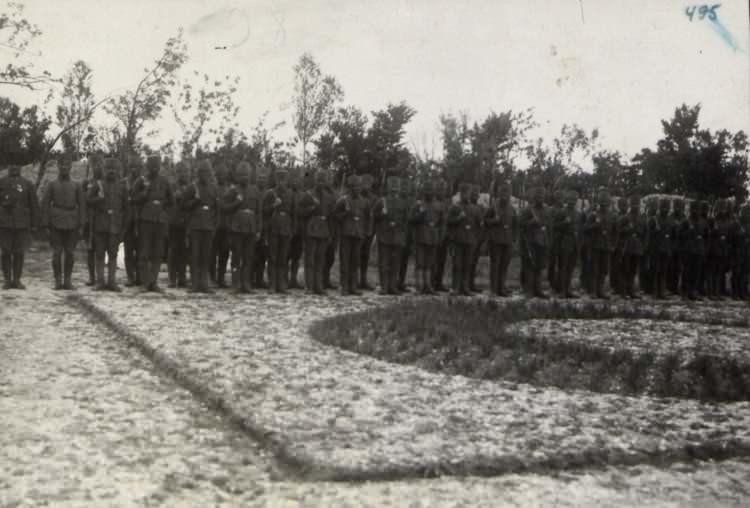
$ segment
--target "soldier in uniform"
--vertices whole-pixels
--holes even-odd
[[[373,189],[374,179],[371,174],[366,173],[361,176],[362,189],[360,195],[366,203],[365,234],[362,243],[360,254],[360,260],[359,267],[360,269],[358,289],[370,291],[374,289],[369,283],[367,274],[370,260],[370,255],[375,234],[374,225],[374,221],[372,213],[377,197]]]
[[[339,226],[336,220],[331,215],[329,222],[330,240],[326,249],[325,264],[323,272],[323,285],[324,289],[338,289],[332,282],[330,274],[334,263],[339,243]],[[333,172],[329,171],[326,174],[328,178],[327,187],[327,192],[333,197],[334,202],[338,201],[339,195],[333,184]]]
[[[669,213],[670,207],[670,200],[665,198],[659,201],[659,210],[658,215],[648,220],[648,233],[651,251],[651,275],[653,278],[653,296],[658,299],[662,299],[666,298],[665,290],[668,271],[673,249],[673,241],[675,230],[675,225]]]
[[[305,230],[304,263],[305,286],[308,292],[320,295],[325,294],[323,279],[323,274],[325,267],[325,256],[330,240],[330,224],[335,203],[334,197],[327,189],[328,177],[325,170],[318,170],[314,176],[315,185],[313,189],[306,190],[299,202],[298,216],[304,218]]]
[[[251,170],[249,163],[241,162],[236,169],[234,182],[220,199],[220,205],[221,211],[227,219],[230,233],[232,286],[238,293],[250,293],[252,288],[252,279],[253,259],[255,254],[256,242],[261,237],[262,225],[262,215],[261,195],[257,187],[250,182]]]
[[[608,191],[600,191],[598,198],[598,208],[588,216],[585,229],[589,231],[591,236],[591,252],[593,292],[596,297],[602,299],[610,299],[604,290],[604,283],[609,271],[609,264],[616,237],[615,232],[615,221],[610,211],[610,197]]]
[[[123,238],[124,258],[127,280],[125,284],[126,287],[136,286],[141,284],[140,274],[138,268],[138,233],[138,209],[132,204],[132,195],[135,184],[141,177],[142,167],[142,160],[136,155],[132,155],[128,158],[127,165],[127,175],[123,180],[127,189],[130,201],[130,213],[126,224]]]
[[[495,183],[493,191],[494,197],[492,205],[486,211],[484,217],[484,224],[489,246],[490,268],[490,292],[497,296],[506,297],[510,295],[506,287],[507,272],[512,256],[513,244],[518,236],[518,217],[510,202],[511,194],[511,186],[507,184]]]
[[[592,247],[591,232],[584,227],[587,221],[588,217],[592,212],[591,208],[593,204],[587,201],[586,209],[580,215],[580,226],[582,233],[581,238],[580,261],[580,284],[584,291],[590,295],[594,293],[592,281],[592,267],[591,263],[592,251]]]
[[[276,170],[275,175],[276,184],[274,188],[267,190],[263,198],[263,204],[264,218],[268,217],[269,225],[269,282],[274,291],[278,293],[285,293],[288,286],[288,269],[289,247],[293,229],[294,195],[287,185],[288,172],[284,170]]]
[[[446,220],[449,227],[453,229],[452,259],[454,268],[453,272],[454,276],[452,294],[470,296],[471,294],[469,282],[473,252],[477,241],[477,233],[481,226],[482,216],[481,210],[470,202],[471,185],[465,183],[460,186],[461,201],[457,204],[452,205],[448,212]]]
[[[726,296],[725,281],[729,255],[729,232],[731,223],[726,200],[721,199],[716,202],[716,213],[710,223],[709,238],[709,257],[708,261],[709,273],[708,279],[709,287],[709,296],[715,299],[721,299]]]
[[[405,245],[402,251],[400,262],[398,281],[398,288],[400,292],[404,293],[409,291],[406,283],[408,271],[409,261],[414,251],[414,229],[407,219],[406,230],[406,238]],[[413,181],[407,178],[402,178],[400,190],[402,200],[406,203],[407,209],[410,211],[416,201],[416,187]]]
[[[373,210],[377,233],[378,245],[378,257],[379,269],[382,276],[380,294],[396,295],[400,293],[398,286],[399,273],[401,265],[401,257],[406,241],[406,232],[409,208],[407,204],[400,195],[400,181],[398,177],[390,176],[387,180],[387,195],[378,200]]]
[[[70,157],[63,155],[58,162],[59,175],[58,179],[49,183],[42,201],[43,226],[50,228],[50,241],[53,252],[52,264],[55,281],[55,289],[61,289],[70,290],[74,289],[71,282],[74,260],[75,248],[82,232],[86,210],[85,198],[81,185],[70,180],[71,161]]]
[[[624,242],[625,236],[621,235],[619,229],[620,225],[627,224],[622,220],[628,216],[628,200],[624,197],[617,198],[617,215],[613,217],[615,232],[612,241],[614,245],[611,257],[609,269],[609,277],[610,287],[613,293],[622,296],[627,296],[623,279],[623,275],[624,271],[622,262],[623,258]]]
[[[559,276],[561,256],[560,249],[555,235],[551,233],[547,270],[547,276],[548,282],[552,290],[556,293],[561,293],[561,289],[559,285]],[[563,202],[563,190],[557,189],[552,194],[548,209],[546,226],[548,231],[552,233],[554,229],[556,218],[562,210]]]
[[[739,209],[739,220],[740,226],[744,231],[742,238],[742,243],[738,246],[739,266],[738,297],[746,301],[750,296],[748,285],[750,277],[750,206],[746,205]]]
[[[83,233],[85,240],[87,255],[87,265],[89,278],[85,285],[93,287],[96,283],[96,259],[95,234],[93,226],[93,217],[95,212],[91,206],[87,205],[86,221]],[[89,187],[93,185],[98,185],[104,177],[104,172],[102,166],[102,159],[96,154],[92,154],[89,158],[89,166],[91,170],[91,177],[83,182],[83,189],[85,194],[88,194]]]
[[[667,285],[670,292],[687,296],[684,291],[685,287],[683,276],[684,254],[685,249],[680,237],[677,234],[673,242],[673,250],[670,262]],[[677,197],[673,202],[672,220],[677,228],[686,220],[684,209],[684,201]]]
[[[293,232],[290,240],[289,255],[289,289],[302,289],[298,279],[299,266],[302,259],[304,243],[304,222],[299,215],[299,202],[304,193],[302,178],[298,170],[294,168],[289,172],[289,187],[293,195],[293,203],[295,214],[293,224]]]
[[[739,212],[733,210],[730,216],[729,241],[729,261],[731,297],[736,300],[740,300],[744,299],[744,293],[741,283],[743,276],[742,274],[746,239],[748,232],[740,220]]]
[[[476,239],[471,256],[471,264],[468,276],[468,288],[470,292],[479,292],[476,285],[476,278],[477,268],[483,246],[486,241],[485,229],[481,227],[475,232]],[[479,202],[481,191],[481,186],[472,183],[470,193],[470,202],[473,207],[478,210],[481,216],[484,217],[485,210]]]
[[[148,291],[159,291],[157,281],[164,251],[168,222],[168,210],[174,203],[171,186],[165,177],[160,175],[161,163],[160,156],[152,155],[147,158],[147,174],[136,181],[133,189],[132,204],[139,209],[138,230],[138,241],[139,271],[143,287]]]
[[[197,173],[197,180],[187,187],[183,196],[183,207],[189,214],[188,230],[190,235],[191,255],[191,287],[189,292],[214,293],[209,286],[209,270],[213,260],[212,256],[213,240],[217,224],[218,192],[216,187],[211,181],[212,170],[210,161],[205,159],[198,162]]]
[[[580,229],[581,219],[576,207],[578,200],[578,192],[571,190],[564,194],[565,205],[555,215],[552,234],[558,251],[558,272],[556,286],[560,295],[565,298],[578,298],[571,289],[572,276],[575,268],[580,247]]]
[[[640,213],[640,196],[630,196],[628,214],[619,217],[617,229],[618,238],[617,242],[621,250],[620,286],[621,293],[625,298],[640,299],[639,295],[635,292],[635,278],[644,255],[647,233],[647,225]]]
[[[4,281],[3,289],[26,289],[21,280],[23,270],[25,253],[31,243],[31,232],[39,223],[39,206],[34,186],[31,182],[21,176],[21,166],[13,165],[8,168],[8,175],[0,179],[0,257]]]
[[[440,232],[443,228],[442,224],[445,219],[443,211],[434,198],[434,187],[432,182],[428,180],[423,183],[421,191],[422,198],[417,200],[410,213],[410,221],[413,225],[415,232],[416,258],[416,272],[417,290],[422,294],[435,294],[432,285],[433,271],[437,247],[440,239]]]
[[[341,295],[357,295],[362,294],[358,291],[359,267],[361,248],[361,243],[365,234],[365,223],[367,215],[366,209],[367,203],[360,195],[360,178],[356,175],[350,175],[347,180],[348,192],[338,200],[334,209],[334,215],[337,219],[340,227],[340,235],[339,260]]]
[[[168,287],[172,288],[179,287],[186,287],[186,269],[189,257],[187,235],[187,229],[188,215],[183,206],[183,199],[189,185],[189,172],[187,164],[181,161],[175,167],[176,179],[173,189],[174,202],[169,211],[168,242]]]
[[[213,282],[220,288],[226,288],[226,272],[230,249],[227,219],[219,208],[218,212],[216,229],[213,238],[213,242],[211,254],[211,262],[209,266],[209,278]],[[218,163],[214,170],[214,174],[217,196],[221,197],[225,194],[231,184],[227,167],[222,163]]]
[[[683,295],[691,300],[697,300],[701,299],[699,283],[701,272],[705,263],[707,230],[708,230],[708,222],[700,213],[700,203],[695,201],[690,204],[689,217],[679,224],[679,240],[683,247],[683,257],[684,267],[682,276],[685,290]]]
[[[445,267],[447,259],[448,249],[447,224],[444,219],[440,232],[438,245],[436,251],[436,260],[433,275],[432,286],[435,291],[440,292],[446,292],[447,290],[443,283]],[[450,204],[450,199],[448,186],[445,180],[439,179],[436,185],[436,204],[444,218],[447,214]]]
[[[524,274],[525,292],[530,297],[548,298],[541,288],[542,272],[547,265],[547,260],[549,240],[546,224],[546,210],[544,204],[544,190],[541,186],[531,191],[532,203],[524,209],[520,218],[521,254],[524,258],[525,276]]]
[[[259,288],[266,289],[270,286],[264,281],[264,277],[268,256],[268,246],[269,236],[268,232],[270,216],[266,215],[266,213],[262,211],[262,226],[260,239],[256,243],[256,248],[253,271],[253,277],[254,287]],[[256,185],[261,196],[264,196],[268,188],[268,175],[262,167],[256,173]]]
[[[87,195],[87,202],[93,212],[91,226],[95,236],[94,243],[96,247],[96,290],[110,290],[119,292],[120,288],[116,283],[117,254],[123,235],[128,218],[129,210],[129,198],[125,183],[118,178],[121,171],[121,162],[117,159],[109,158],[104,161],[105,171],[105,179],[91,182]],[[104,274],[105,262],[105,255],[107,260],[107,278],[106,283]]]

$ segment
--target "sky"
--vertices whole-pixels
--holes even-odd
[[[407,129],[408,146],[439,157],[441,150],[438,119],[441,114],[467,112],[471,120],[481,121],[488,113],[532,108],[540,127],[532,134],[550,139],[557,134],[564,123],[576,123],[588,131],[599,128],[601,147],[633,155],[645,147],[653,147],[662,133],[660,120],[670,118],[678,105],[702,103],[701,126],[714,129],[750,130],[750,17],[747,0],[724,0],[716,10],[717,20],[701,19],[697,8],[691,20],[684,9],[697,4],[688,1],[598,0],[380,0],[376,2],[357,0],[129,0],[25,0],[25,13],[44,32],[31,50],[41,52],[35,66],[61,76],[79,58],[94,69],[94,91],[99,98],[135,87],[147,66],[161,54],[165,41],[183,27],[190,57],[182,73],[187,77],[194,69],[214,76],[237,75],[241,79],[236,101],[240,108],[238,123],[248,132],[266,110],[271,122],[292,119],[293,67],[303,52],[311,52],[325,73],[335,76],[344,89],[344,102],[368,111],[383,108],[387,103],[405,101],[418,112]],[[4,88],[0,93],[25,105],[43,102],[43,94]],[[175,126],[167,120],[159,123],[161,142],[176,134]],[[10,56],[0,51],[0,66]]]

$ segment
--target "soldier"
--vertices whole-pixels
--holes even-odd
[[[269,238],[268,229],[270,225],[269,217],[262,211],[262,226],[260,239],[256,243],[256,248],[253,271],[253,281],[256,288],[268,289],[269,285],[264,280],[264,275],[266,268],[266,264],[268,257],[268,244]],[[256,186],[261,196],[264,196],[268,188],[268,176],[264,168],[259,168],[256,174]]]
[[[477,241],[477,233],[481,225],[481,210],[470,202],[471,184],[463,183],[460,187],[461,200],[458,204],[452,205],[448,212],[446,220],[448,225],[453,231],[452,259],[454,268],[451,294],[470,296],[469,277],[471,273],[471,267],[473,250]]]
[[[409,210],[407,204],[402,198],[400,192],[400,181],[398,177],[390,176],[387,180],[387,195],[378,200],[373,210],[373,215],[376,222],[378,245],[378,261],[381,274],[381,294],[395,295],[400,293],[398,286],[399,273],[401,265],[401,257],[406,241],[406,230]]]
[[[176,181],[173,187],[174,202],[169,211],[168,242],[168,287],[172,288],[179,287],[186,287],[186,269],[189,256],[187,234],[188,215],[184,208],[183,200],[189,185],[189,170],[187,164],[181,161],[175,166],[176,176]]]
[[[592,254],[592,250],[591,231],[584,228],[587,221],[588,217],[592,212],[593,205],[590,201],[586,201],[586,206],[580,215],[580,228],[582,232],[581,238],[580,259],[580,273],[579,275],[581,288],[588,294],[593,294],[594,292],[592,281],[592,266],[591,262]]]
[[[83,233],[85,241],[87,253],[87,265],[89,278],[85,285],[93,287],[96,283],[96,259],[95,234],[93,226],[93,217],[95,212],[91,206],[87,204],[86,222]],[[91,178],[84,181],[82,186],[85,194],[87,194],[90,186],[100,183],[104,176],[104,172],[102,166],[102,160],[98,154],[92,154],[89,158],[89,166],[91,170]]]
[[[700,213],[701,204],[695,201],[690,204],[689,217],[679,224],[679,240],[683,247],[683,257],[684,267],[682,276],[684,284],[683,296],[691,300],[701,300],[699,284],[701,271],[705,262],[708,222]]]
[[[609,264],[614,247],[614,243],[616,239],[615,221],[609,209],[610,203],[610,197],[608,191],[600,191],[598,198],[598,208],[588,216],[585,228],[591,235],[591,259],[593,292],[596,297],[602,299],[610,299],[604,290],[604,283],[609,271]]]
[[[700,221],[705,225],[703,240],[703,261],[700,266],[696,288],[699,297],[704,297],[708,296],[707,290],[708,286],[709,270],[708,263],[710,244],[710,231],[711,221],[709,216],[710,212],[710,206],[707,201],[703,200],[696,203]]]
[[[121,171],[121,162],[117,159],[109,158],[104,161],[105,171],[105,179],[92,182],[87,193],[87,202],[93,212],[91,216],[91,227],[95,235],[94,244],[96,248],[96,290],[103,290],[122,291],[116,282],[117,254],[128,219],[129,209],[129,199],[127,189],[123,181],[118,178]],[[106,283],[104,273],[105,255],[107,259],[107,278]]]
[[[330,239],[326,251],[325,262],[323,274],[323,285],[324,289],[338,289],[332,282],[330,275],[335,259],[336,252],[339,244],[339,228],[335,219],[331,215],[329,222]],[[327,187],[327,191],[333,198],[335,203],[339,197],[339,193],[335,188],[333,184],[333,172],[329,171],[326,174],[328,178]]]
[[[25,285],[21,281],[24,263],[24,256],[31,243],[31,232],[38,226],[40,211],[36,193],[32,182],[21,176],[21,167],[17,165],[11,165],[8,169],[8,175],[0,179],[0,253],[4,282],[3,289],[25,289]]]
[[[645,251],[647,232],[647,225],[640,213],[640,196],[630,196],[628,213],[618,219],[617,233],[618,237],[617,242],[621,250],[620,287],[621,293],[625,298],[640,299],[640,295],[635,292],[635,278]]]
[[[432,182],[428,180],[423,183],[421,191],[422,199],[417,200],[410,213],[410,221],[413,225],[415,230],[416,260],[416,272],[417,290],[422,294],[435,294],[432,285],[433,271],[437,247],[440,240],[440,233],[443,228],[444,217],[443,211],[434,198],[434,187]]]
[[[715,299],[721,299],[726,296],[725,280],[729,256],[729,232],[731,224],[726,200],[721,199],[716,202],[716,213],[710,223],[709,232],[709,246],[708,263],[709,271],[708,278],[709,292],[709,297]]]
[[[748,232],[740,219],[739,213],[733,211],[730,216],[729,241],[729,261],[731,297],[736,300],[740,300],[744,299],[744,291],[742,287],[744,256],[746,239]]]
[[[127,280],[125,284],[126,287],[136,286],[141,284],[137,261],[138,227],[138,208],[133,206],[132,199],[133,190],[137,181],[141,178],[142,164],[140,157],[133,155],[128,158],[127,176],[123,179],[130,200],[129,205],[130,212],[125,225],[125,231],[123,236],[124,258]]]
[[[398,290],[403,293],[409,291],[406,284],[409,262],[414,250],[414,229],[411,223],[407,220],[406,229],[406,236],[405,245],[402,251],[400,262],[398,282]],[[416,187],[413,181],[407,178],[402,178],[400,190],[402,200],[406,203],[407,209],[410,211],[416,201]]]
[[[628,296],[623,283],[624,273],[622,259],[623,261],[624,242],[627,236],[620,234],[619,227],[628,223],[622,220],[628,218],[628,201],[624,196],[617,199],[617,214],[613,218],[615,230],[612,241],[614,245],[609,268],[610,288],[616,294],[622,296]]]
[[[447,290],[443,282],[448,250],[447,225],[444,219],[439,236],[439,242],[436,251],[436,260],[434,268],[432,284],[433,289],[437,292],[446,292]],[[439,209],[442,216],[445,217],[450,205],[450,199],[448,186],[444,179],[437,180],[436,191],[436,205]]]
[[[133,205],[139,209],[138,230],[138,263],[141,282],[146,291],[159,291],[157,280],[164,251],[168,220],[168,210],[174,203],[171,186],[165,177],[160,175],[161,161],[158,155],[148,156],[146,167],[147,171],[146,177],[140,177],[135,183],[131,200]]]
[[[198,163],[197,172],[197,180],[187,187],[183,196],[183,207],[189,214],[188,230],[190,235],[191,255],[191,287],[188,292],[214,293],[209,286],[209,271],[212,261],[213,238],[218,220],[217,216],[218,194],[216,186],[211,182],[211,176],[212,170],[210,161],[204,159]]]
[[[257,187],[250,183],[251,171],[250,165],[245,161],[238,165],[234,182],[222,198],[220,204],[221,211],[228,220],[230,235],[232,280],[232,287],[239,293],[250,293],[252,288],[252,276],[253,262],[256,246],[256,241],[260,238],[262,229],[262,215],[261,195]]]
[[[218,211],[216,229],[213,236],[213,241],[211,255],[211,262],[209,266],[209,279],[213,282],[220,288],[226,288],[226,272],[230,249],[229,240],[228,221],[220,209]],[[231,184],[227,167],[222,163],[218,163],[214,170],[214,175],[217,195],[220,199],[225,194]]]
[[[352,175],[347,178],[348,192],[337,201],[334,210],[334,215],[338,221],[340,229],[339,265],[340,269],[340,283],[342,295],[361,295],[358,290],[359,266],[361,250],[361,243],[365,233],[366,208],[367,202],[360,197],[360,180],[358,176]]]
[[[476,239],[471,256],[471,264],[468,276],[468,288],[470,292],[479,292],[476,285],[476,274],[482,248],[486,240],[485,229],[481,227],[475,233]],[[472,183],[470,193],[470,202],[474,209],[479,212],[480,216],[484,217],[485,210],[479,202],[481,191],[481,186]]]
[[[547,265],[547,260],[549,240],[546,224],[546,212],[544,204],[544,190],[541,186],[531,191],[532,203],[523,212],[520,218],[521,254],[524,258],[525,276],[524,274],[525,292],[530,297],[549,298],[541,289],[542,272]]]
[[[565,208],[561,207],[557,213],[553,222],[553,236],[558,252],[558,261],[557,266],[558,272],[556,286],[560,295],[565,298],[575,298],[579,297],[571,289],[572,274],[575,268],[580,247],[581,219],[576,207],[578,200],[578,193],[573,190],[564,193]]]
[[[547,269],[547,276],[550,287],[556,293],[561,293],[561,289],[559,285],[559,275],[561,258],[561,254],[556,235],[552,234],[550,237],[550,244]],[[563,209],[563,190],[557,189],[552,194],[548,210],[547,217],[548,221],[546,225],[548,231],[553,232],[556,218]]]
[[[298,170],[293,168],[289,174],[289,187],[293,195],[293,204],[295,212],[293,228],[293,232],[290,240],[289,255],[289,289],[301,289],[298,277],[299,266],[303,255],[304,239],[304,222],[299,215],[299,202],[304,193],[302,178]]]
[[[299,202],[299,215],[304,219],[305,229],[305,241],[304,252],[305,266],[304,271],[306,288],[308,292],[320,295],[325,294],[323,279],[323,273],[325,266],[325,255],[330,239],[330,223],[335,203],[334,197],[327,189],[328,177],[325,170],[320,170],[315,173],[314,179],[315,183],[315,188],[306,190]]]
[[[750,206],[746,205],[739,210],[739,219],[740,225],[744,230],[744,234],[742,238],[742,243],[738,246],[739,250],[738,254],[740,269],[739,267],[738,295],[740,299],[747,300],[750,296],[748,292],[748,285],[750,277]]]
[[[648,223],[648,233],[651,252],[651,275],[653,278],[653,296],[658,299],[665,299],[666,280],[668,272],[669,264],[673,250],[673,241],[675,230],[675,225],[669,213],[670,207],[670,200],[666,198],[659,201],[659,210],[658,215],[650,219]]]
[[[685,248],[680,238],[677,234],[673,242],[673,250],[670,262],[667,285],[670,292],[677,294],[682,293],[686,298],[683,276],[684,254]],[[686,220],[684,209],[684,201],[677,197],[673,202],[672,220],[677,228]]]
[[[652,239],[649,225],[652,220],[655,219],[658,213],[658,199],[654,198],[650,198],[646,200],[646,215],[647,231],[644,255],[641,260],[641,265],[639,271],[639,283],[641,290],[649,295],[653,296],[655,286],[654,283],[653,269],[654,247],[655,243]]]
[[[361,175],[362,189],[361,198],[365,200],[366,204],[365,233],[362,243],[360,254],[360,262],[359,267],[360,269],[358,289],[370,291],[374,289],[368,282],[368,275],[367,275],[370,259],[370,255],[375,234],[374,225],[374,219],[372,215],[372,211],[377,199],[377,195],[373,192],[374,179],[372,175],[368,173]]]
[[[288,285],[288,270],[289,246],[292,234],[293,223],[292,219],[294,211],[294,195],[287,185],[288,172],[284,170],[276,170],[275,175],[276,184],[274,188],[267,190],[263,198],[264,219],[267,218],[269,222],[269,284],[276,293],[286,293]]]
[[[518,235],[518,217],[510,202],[511,194],[511,185],[496,182],[493,188],[493,198],[492,205],[486,211],[484,215],[484,226],[489,247],[490,267],[490,290],[493,295],[504,297],[510,296],[506,286],[507,272],[512,256],[512,246]]]

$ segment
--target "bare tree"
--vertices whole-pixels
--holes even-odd
[[[78,60],[63,79],[63,89],[60,103],[57,107],[56,114],[57,124],[64,129],[71,125],[76,125],[67,131],[62,137],[63,144],[66,152],[70,153],[75,161],[79,158],[82,145],[87,137],[93,139],[93,132],[90,132],[90,119],[95,100],[92,90],[92,70],[85,62]]]
[[[41,86],[55,81],[48,71],[35,71],[32,57],[40,55],[29,50],[29,44],[42,33],[38,26],[29,22],[23,15],[23,5],[15,2],[8,2],[5,7],[5,12],[0,12],[0,53],[8,51],[11,55],[11,62],[0,68],[0,85],[16,86],[32,90],[36,90]]]

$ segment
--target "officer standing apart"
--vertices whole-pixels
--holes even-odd
[[[189,227],[191,250],[191,287],[189,292],[214,293],[209,286],[209,267],[213,260],[213,238],[217,223],[217,188],[211,181],[212,170],[210,161],[202,160],[198,163],[197,180],[187,188],[183,203],[184,208],[190,213]]]
[[[36,228],[39,222],[39,206],[33,183],[21,176],[21,166],[13,165],[8,168],[8,175],[0,179],[0,256],[4,281],[3,289],[26,289],[21,280],[25,254],[31,243],[31,231]]]

